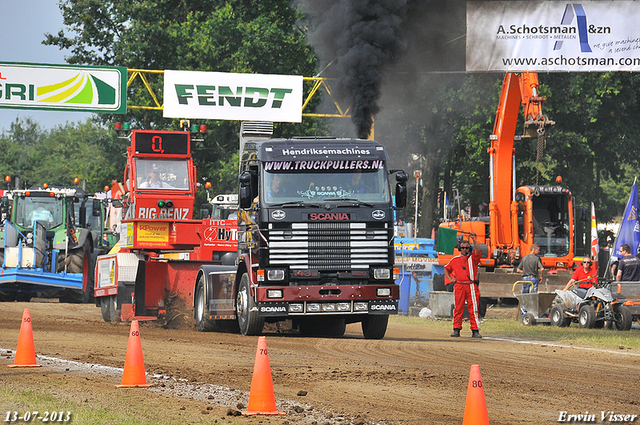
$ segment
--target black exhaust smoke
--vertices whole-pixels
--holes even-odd
[[[336,78],[335,95],[339,102],[351,106],[350,114],[356,127],[357,137],[366,138],[370,135],[374,115],[379,111],[378,103],[383,82],[383,70],[395,61],[405,46],[400,34],[400,27],[405,17],[407,4],[407,0],[301,0],[302,9],[312,23],[308,33],[309,39],[324,67],[331,62],[327,75]]]

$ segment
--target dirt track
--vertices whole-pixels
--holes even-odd
[[[573,414],[595,413],[600,424],[600,411],[640,414],[636,388],[640,372],[640,353],[623,350],[616,352],[556,346],[549,344],[528,344],[492,339],[488,332],[483,340],[472,340],[466,324],[461,339],[450,339],[448,331],[431,330],[419,325],[391,323],[385,338],[379,341],[363,340],[359,326],[349,325],[344,339],[305,338],[294,335],[268,334],[267,341],[276,397],[307,404],[319,411],[330,411],[319,416],[293,411],[282,417],[238,418],[239,423],[319,423],[460,424],[463,416],[470,365],[479,363],[491,424],[557,424],[561,410]],[[58,358],[122,368],[126,352],[129,324],[105,324],[96,306],[49,303],[0,303],[0,348],[15,350],[23,308],[31,309],[36,353]],[[191,329],[165,329],[149,323],[141,323],[141,337],[146,369],[149,374],[163,374],[197,383],[219,385],[249,392],[258,338],[232,334],[200,333]],[[139,390],[123,395],[112,388],[122,376],[80,373],[67,365],[63,386],[50,384],[69,394],[89,393],[96,405],[117,408],[123,397],[141,398]],[[196,415],[210,405],[223,416],[226,409],[217,405],[214,396],[202,402],[184,393],[166,393],[160,405],[173,412],[186,405],[192,405]],[[44,367],[37,371],[1,367],[0,379],[37,387],[36,374],[55,381]],[[0,365],[12,363],[12,357],[0,357]],[[156,399],[146,392],[145,401],[153,405]]]

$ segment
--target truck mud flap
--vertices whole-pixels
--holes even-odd
[[[267,317],[284,316],[288,315],[288,303],[284,302],[259,302],[257,308],[258,306],[258,313],[260,317]]]
[[[398,314],[398,300],[374,300],[369,302],[369,314],[374,314],[372,315],[378,314],[382,315],[387,314]]]

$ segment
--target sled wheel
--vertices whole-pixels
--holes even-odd
[[[100,303],[103,320],[106,322],[120,322],[120,312],[117,308],[117,295],[108,296],[100,297]]]
[[[528,326],[534,325],[536,324],[536,320],[532,313],[531,313],[528,312],[523,315],[521,320],[523,325]]]

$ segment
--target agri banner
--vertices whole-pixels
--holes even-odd
[[[466,68],[467,72],[488,71],[502,71],[564,72],[571,71],[594,72],[619,71],[640,71],[640,1],[616,1],[574,2],[560,1],[515,1],[467,2],[467,27]]]
[[[222,73],[218,72],[178,71],[166,70],[164,76],[164,118],[188,118],[255,121],[292,122],[302,122],[303,76]]]
[[[126,96],[127,68],[121,67],[102,67],[15,63],[0,63],[0,108],[25,109],[60,110],[122,114],[126,113]]]

